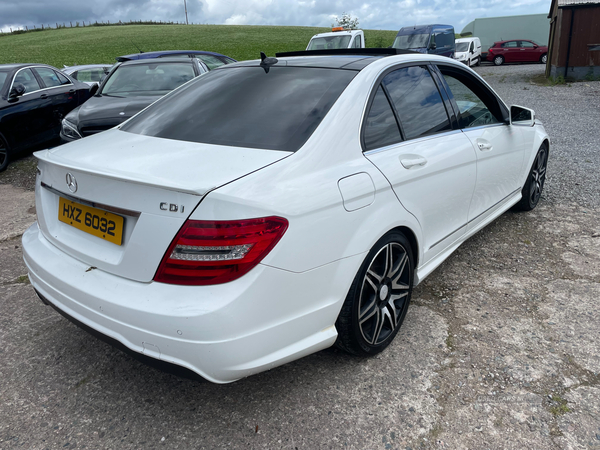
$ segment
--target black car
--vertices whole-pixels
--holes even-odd
[[[161,97],[190,80],[208,71],[207,65],[195,58],[161,58],[159,59],[144,59],[117,63],[103,81],[98,89],[87,102],[74,110],[63,119],[60,135],[63,143],[73,141],[117,126]]]
[[[10,160],[17,152],[58,142],[62,119],[72,110],[86,101],[90,95],[90,87],[86,84],[73,79],[52,66],[40,64],[1,64],[0,69],[0,171],[6,168]]]

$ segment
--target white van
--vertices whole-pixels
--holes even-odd
[[[470,37],[466,38],[455,39],[455,51],[454,58],[470,67],[474,65],[479,66],[481,62],[481,43],[479,38],[475,37]]]
[[[365,48],[364,32],[361,30],[349,29],[345,29],[342,27],[334,27],[331,32],[323,33],[315,35],[311,38],[306,50],[325,50],[351,48]]]

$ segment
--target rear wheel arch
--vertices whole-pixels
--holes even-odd
[[[398,232],[402,233],[406,237],[410,244],[413,255],[415,268],[418,267],[419,259],[419,249],[418,240],[414,232],[408,227],[404,226],[400,226],[392,229],[385,233],[386,235],[394,232]]]

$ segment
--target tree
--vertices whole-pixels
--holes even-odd
[[[343,27],[347,29],[357,29],[359,24],[359,22],[358,18],[354,18],[349,14],[345,13],[344,11],[341,17],[335,17],[335,21],[337,22],[337,26],[336,24],[332,24],[332,27],[339,26]]]

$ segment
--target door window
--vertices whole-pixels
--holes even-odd
[[[55,72],[62,86],[63,85],[71,84],[71,82],[66,76],[61,73],[57,72]]]
[[[399,69],[390,73],[381,82],[387,89],[397,113],[403,130],[405,139],[411,139],[451,129],[449,119],[440,94],[427,68],[422,66],[416,66]]]
[[[357,35],[354,40],[353,47],[356,48],[361,48],[361,36],[359,35]]]
[[[485,101],[469,87],[467,79],[448,72],[442,68],[440,68],[443,76],[450,90],[449,97],[453,97],[459,110],[459,123],[461,128],[475,127],[484,125],[502,123],[492,112],[490,106],[486,105],[486,100],[488,104],[492,102],[492,98],[486,98]]]
[[[51,69],[47,68],[36,68],[35,70],[42,79],[44,83],[47,88],[59,86],[62,84],[59,78],[58,79],[58,74]]]
[[[503,45],[502,43],[502,48],[517,48],[518,46],[517,41],[511,41],[507,42],[506,41]]]
[[[19,71],[14,80],[13,85],[14,87],[18,84],[22,84],[25,88],[25,93],[29,93],[40,89],[40,86],[31,69],[24,69]]]
[[[534,46],[534,44],[530,42],[526,41],[521,41],[521,47],[528,48],[533,48]]]
[[[364,140],[365,150],[371,150],[393,144],[402,140],[397,122],[393,111],[381,85],[378,88],[365,123],[364,134]]]

